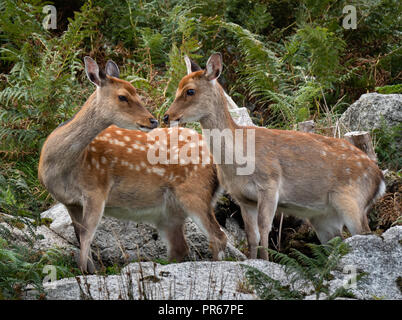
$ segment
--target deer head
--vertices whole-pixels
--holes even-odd
[[[106,72],[100,71],[96,62],[91,58],[87,56],[84,59],[85,65],[85,69],[88,79],[97,87],[96,91],[95,102],[98,106],[98,111],[103,119],[109,120],[110,124],[114,124],[121,128],[146,131],[149,131],[158,126],[158,122],[144,106],[134,87],[128,82],[119,78],[119,68],[113,61],[109,60],[106,65]]]
[[[215,53],[208,59],[205,70],[201,70],[199,66],[186,57],[187,75],[180,82],[176,94],[175,100],[166,113],[163,119],[165,123],[172,122],[184,123],[194,121],[199,121],[204,117],[214,112],[213,106],[211,102],[214,101],[219,93],[219,89],[216,80],[219,77],[222,70],[222,59],[221,54]]]

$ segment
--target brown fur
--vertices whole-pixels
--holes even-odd
[[[189,250],[183,232],[184,220],[188,216],[196,220],[209,236],[214,259],[218,259],[218,255],[226,246],[226,236],[220,228],[213,213],[211,204],[216,188],[216,174],[213,165],[150,164],[147,159],[147,151],[157,142],[148,140],[149,134],[136,130],[121,129],[123,126],[132,129],[140,127],[148,127],[153,116],[146,110],[132,85],[125,81],[108,76],[108,81],[97,89],[90,97],[82,108],[71,121],[55,129],[46,140],[41,151],[38,174],[40,180],[54,198],[66,206],[72,219],[75,231],[81,247],[79,265],[83,272],[94,270],[89,248],[99,221],[104,213],[119,218],[148,222],[156,226],[167,241],[169,248],[169,258],[181,261]],[[168,137],[175,130],[180,135],[184,133],[202,138],[194,130],[181,129],[154,129],[165,131]],[[126,95],[128,102],[119,102],[118,95]],[[179,142],[178,149],[182,148],[185,142]]]
[[[268,236],[276,209],[287,214],[307,218],[314,227],[321,242],[325,242],[335,236],[340,236],[344,225],[354,234],[370,231],[367,221],[367,210],[383,190],[384,185],[382,173],[377,166],[368,156],[345,140],[326,137],[309,133],[281,130],[275,130],[258,127],[244,127],[236,125],[228,112],[226,99],[222,88],[215,80],[221,69],[221,62],[218,55],[213,55],[208,62],[206,71],[191,72],[181,80],[175,100],[166,113],[171,121],[199,121],[203,129],[230,129],[235,137],[234,130],[242,130],[245,138],[247,130],[255,130],[255,172],[249,175],[240,175],[236,174],[237,164],[217,164],[219,180],[224,188],[240,205],[248,239],[250,258],[257,258],[257,245],[268,248]],[[237,143],[233,137],[233,144],[222,145],[221,155],[227,150],[234,153],[233,146]],[[263,249],[259,252],[262,258],[268,258],[267,251]],[[185,93],[188,88],[195,90],[195,94],[190,96]],[[243,139],[244,150],[246,150],[246,139]],[[212,141],[209,146],[211,151],[213,146]]]

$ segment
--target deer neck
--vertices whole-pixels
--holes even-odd
[[[112,124],[110,120],[101,116],[102,107],[98,100],[95,91],[81,109],[71,120],[55,129],[48,138],[43,147],[41,159],[40,163],[43,167],[42,173],[51,172],[66,172],[78,167],[83,157],[85,149],[98,134]]]
[[[200,123],[203,129],[207,129],[211,130],[214,129],[218,129],[221,131],[228,129],[234,132],[234,130],[240,128],[234,121],[231,116],[228,109],[228,103],[223,91],[223,90],[219,85],[215,85],[213,88],[211,97],[209,99],[208,104],[214,107],[213,111],[206,116],[200,119]]]
[[[206,143],[211,154],[221,170],[225,176],[230,176],[237,166],[234,162],[226,163],[226,155],[231,156],[234,160],[235,156],[235,133],[236,129],[241,129],[242,127],[236,124],[229,113],[227,100],[224,94],[223,89],[219,86],[215,86],[213,98],[209,100],[210,105],[214,108],[207,116],[202,118],[200,122],[203,132],[204,138],[206,138]],[[220,158],[217,157],[217,153],[220,153]]]

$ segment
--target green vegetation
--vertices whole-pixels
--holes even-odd
[[[339,296],[346,297],[354,297],[351,293],[342,286],[330,293],[328,281],[333,278],[331,272],[335,270],[338,265],[339,261],[348,251],[348,245],[341,240],[342,239],[338,237],[331,240],[325,245],[308,244],[312,252],[312,258],[295,249],[291,249],[291,253],[288,255],[269,249],[270,254],[275,262],[282,264],[290,284],[285,286],[280,283],[280,281],[273,279],[261,272],[257,269],[246,265],[242,265],[247,269],[246,274],[247,279],[255,289],[258,296],[262,299],[303,299],[310,287],[313,288],[311,294],[315,294],[317,300],[321,294],[326,294],[325,299],[334,299]],[[357,278],[358,281],[364,274],[361,274]]]
[[[379,163],[383,166],[396,171],[402,169],[402,158],[400,154],[400,146],[402,143],[402,123],[391,127],[387,126],[383,120],[379,128],[373,130],[373,133],[376,140],[375,143],[375,151],[377,155]]]
[[[385,94],[402,94],[402,84],[398,84],[396,85],[392,85],[380,87],[376,87],[375,89],[378,93]]]
[[[18,217],[30,217],[40,226],[39,214],[53,202],[37,178],[37,168],[41,146],[52,130],[75,113],[94,89],[84,75],[82,58],[88,54],[101,65],[111,58],[121,67],[121,77],[129,80],[136,87],[151,111],[160,118],[172,102],[178,82],[185,73],[183,57],[186,53],[203,66],[211,53],[218,51],[223,54],[225,69],[221,78],[222,84],[238,105],[247,107],[256,124],[269,127],[292,128],[299,121],[314,119],[323,127],[329,127],[342,112],[363,93],[376,90],[386,93],[400,92],[402,61],[400,4],[399,0],[371,0],[367,1],[325,0],[260,0],[254,1],[232,0],[144,0],[98,0],[84,1],[2,0],[0,7],[0,211]],[[383,134],[377,145],[382,163],[395,163],[397,156],[388,146],[394,137],[392,132]],[[345,30],[342,26],[342,8],[348,4],[356,5],[358,15],[357,29]],[[44,4],[55,4],[59,20],[57,30],[45,30],[41,24],[46,15],[42,11]],[[40,262],[41,256],[33,261],[8,244],[6,249],[16,253],[14,261]],[[9,244],[8,236],[2,234],[0,240]]]
[[[112,0],[74,1],[74,14],[60,2],[54,2],[59,14],[65,17],[57,30],[45,30],[42,25],[44,1],[36,0],[25,1],[5,0],[0,4],[0,78],[0,138],[0,209],[6,213],[28,215],[38,220],[38,213],[50,205],[51,199],[37,180],[37,164],[41,145],[52,130],[75,113],[93,89],[83,73],[82,57],[89,54],[101,63],[109,59],[115,60],[121,67],[123,76],[137,87],[151,110],[158,116],[162,115],[172,101],[178,82],[185,72],[183,57],[185,53],[203,65],[211,52],[218,51],[223,53],[225,66],[222,83],[239,105],[248,107],[256,123],[269,127],[290,128],[297,122],[312,118],[325,125],[363,93],[379,87],[398,89],[402,59],[399,12],[397,0],[353,1],[358,10],[358,29],[346,31],[342,26],[342,9],[349,1],[239,1],[194,1],[182,0],[158,1]]]
[[[57,249],[51,249],[45,252],[41,252],[33,251],[31,247],[9,243],[0,237],[0,299],[19,299],[23,297],[23,290],[28,284],[38,291],[38,298],[43,297],[42,283],[51,270],[43,268],[49,265],[54,266],[56,271],[56,279],[71,277],[80,273],[74,265],[73,259]]]

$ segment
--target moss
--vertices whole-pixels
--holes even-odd
[[[50,227],[50,224],[54,221],[50,218],[43,218],[40,220],[40,224],[38,225],[44,225],[48,227]]]
[[[40,226],[44,225],[45,226],[50,227],[50,226],[53,221],[51,218],[41,218],[38,222],[36,219],[33,223],[34,226]]]
[[[222,260],[225,261],[237,261],[235,258],[231,257],[226,257]]]
[[[121,267],[119,265],[115,264],[114,265],[106,267],[105,273],[107,274],[105,275],[116,275],[120,274],[121,270]]]
[[[18,230],[23,230],[25,228],[25,224],[21,221],[16,219],[13,219],[8,222],[14,227],[20,229]]]
[[[398,94],[402,93],[402,84],[399,84],[395,85],[388,85],[381,87],[376,87],[375,89],[378,93],[385,94]]]
[[[165,259],[159,258],[153,260],[154,262],[159,264],[162,265],[167,265],[172,263],[176,263],[176,260],[171,261],[171,262]]]

